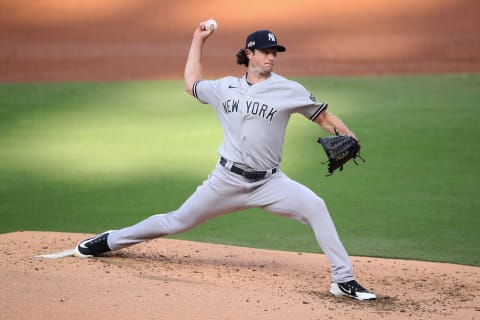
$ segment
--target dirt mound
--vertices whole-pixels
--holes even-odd
[[[69,257],[58,259],[40,259],[35,256],[69,249],[87,235],[79,234],[33,232],[18,232],[0,235],[0,288],[0,318],[7,319],[243,319],[480,319],[480,268],[459,265],[359,257],[352,257],[357,276],[366,286],[375,290],[379,297],[376,301],[361,302],[332,296],[328,293],[330,274],[324,255],[265,250],[164,239],[155,240],[113,253],[106,257],[87,259]]]

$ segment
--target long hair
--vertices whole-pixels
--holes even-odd
[[[247,68],[249,64],[249,60],[246,55],[245,50],[243,47],[242,49],[240,49],[236,55],[237,63],[237,64],[246,66]]]

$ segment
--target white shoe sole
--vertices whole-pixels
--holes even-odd
[[[75,247],[73,254],[74,257],[83,258],[91,258],[94,256],[92,255],[85,255],[81,253],[78,249],[78,244],[77,247]]]

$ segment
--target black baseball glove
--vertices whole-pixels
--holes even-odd
[[[364,162],[366,161],[359,154],[360,150],[360,146],[357,140],[350,136],[344,135],[339,135],[338,133],[334,136],[329,136],[324,138],[320,137],[317,142],[322,145],[328,158],[327,162],[323,162],[323,164],[328,163],[328,172],[327,176],[332,175],[334,171],[338,169],[341,171],[343,170],[343,165],[347,162],[352,159],[357,166],[358,164],[356,160],[357,157]]]

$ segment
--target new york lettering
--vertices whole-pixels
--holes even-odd
[[[238,111],[239,100],[234,100],[228,99],[222,103],[225,113],[235,112],[239,112]]]
[[[246,101],[245,109],[245,113],[254,115],[263,118],[267,120],[272,121],[274,117],[278,110],[265,104],[262,104],[256,101]],[[238,100],[228,99],[221,103],[226,114],[234,112],[239,112],[239,107],[240,101]]]
[[[259,102],[255,101],[246,101],[247,115],[248,113],[250,114],[265,118],[266,119],[270,121],[272,121],[274,116],[277,111],[277,110],[265,104],[260,104]]]

